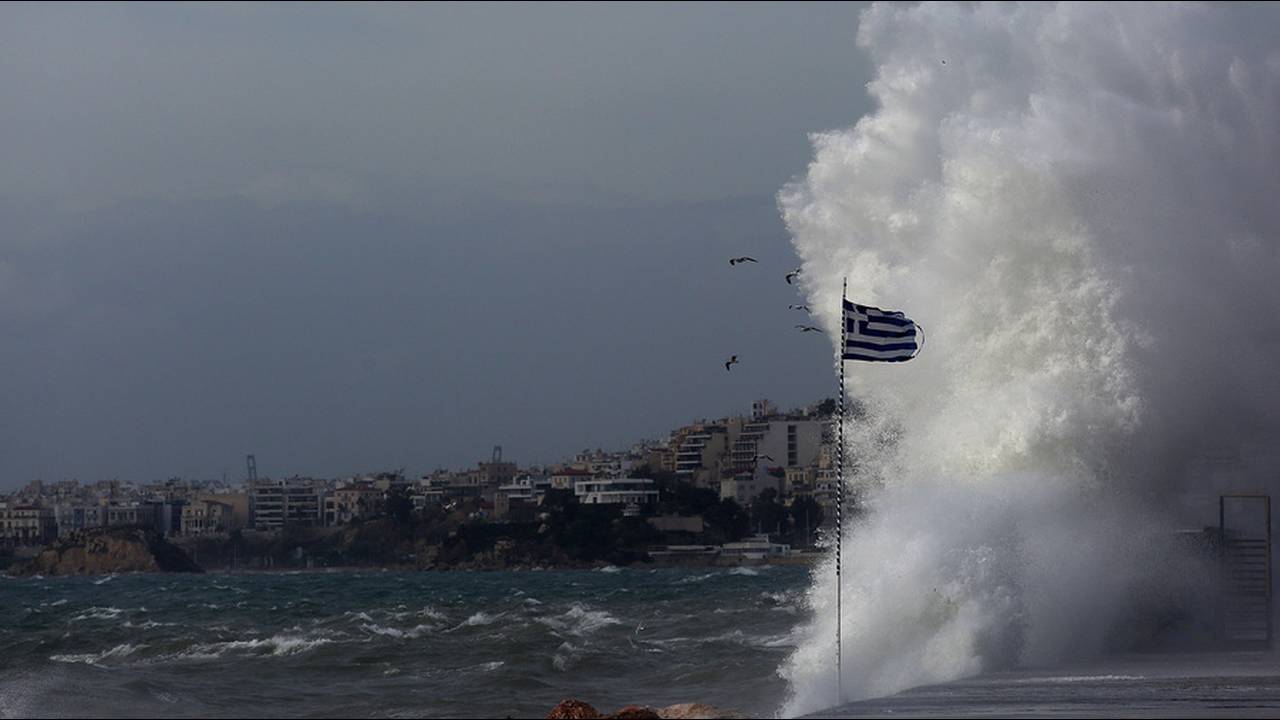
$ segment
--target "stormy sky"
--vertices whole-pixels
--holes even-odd
[[[778,214],[775,193],[811,161],[808,133],[851,125],[871,107],[864,88],[872,70],[855,43],[859,5],[737,5],[229,6],[219,5],[7,5],[0,8],[0,435],[0,490],[36,479],[242,478],[245,453],[256,453],[261,474],[334,476],[404,466],[411,472],[470,465],[499,443],[516,462],[551,462],[586,447],[617,448],[697,418],[747,410],[759,396],[792,406],[833,394],[829,342],[793,329],[807,318],[786,308],[800,298],[782,280],[796,260]],[[760,263],[730,270],[726,259],[751,253]],[[736,352],[743,362],[728,374],[721,363]]]

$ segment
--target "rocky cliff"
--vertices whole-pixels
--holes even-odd
[[[98,528],[79,532],[58,540],[44,549],[34,558],[16,563],[10,569],[10,573],[17,575],[93,575],[130,572],[204,572],[182,549],[168,542],[155,531],[139,528]]]

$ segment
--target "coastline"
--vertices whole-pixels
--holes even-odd
[[[817,564],[822,559],[823,553],[803,553],[798,557],[760,561],[646,562],[642,561],[624,565],[616,565],[602,562],[573,564],[492,566],[494,565],[422,567],[411,564],[300,566],[281,565],[264,567],[245,566],[235,567],[225,566],[203,567],[203,573],[211,575],[327,574],[393,572],[401,573],[510,572],[618,572],[637,569],[720,569],[810,566]],[[165,574],[164,570],[121,570],[104,572],[55,575],[13,573],[7,568],[0,568],[0,577],[15,579],[44,579],[50,577],[91,577],[95,578],[126,575]]]

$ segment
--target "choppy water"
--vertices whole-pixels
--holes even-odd
[[[0,579],[0,716],[92,716],[542,717],[563,697],[579,697],[609,711],[633,702],[655,705],[695,701],[714,703],[757,716],[774,714],[786,690],[776,670],[794,646],[793,632],[806,613],[800,605],[809,570],[795,566],[745,569],[610,569],[603,571],[404,573],[378,572],[206,575],[132,575],[102,578]]]

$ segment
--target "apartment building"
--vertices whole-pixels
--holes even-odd
[[[325,489],[322,483],[308,478],[291,478],[287,479],[251,481],[248,485],[252,523],[253,527],[260,530],[275,530],[292,524],[313,525],[322,521],[323,496]]]
[[[233,529],[234,506],[216,501],[201,500],[183,505],[181,509],[180,531],[182,535],[204,535],[227,532]]]
[[[57,529],[55,514],[52,508],[40,507],[32,505],[0,503],[0,544],[11,546],[37,546],[47,544],[57,537]]]

